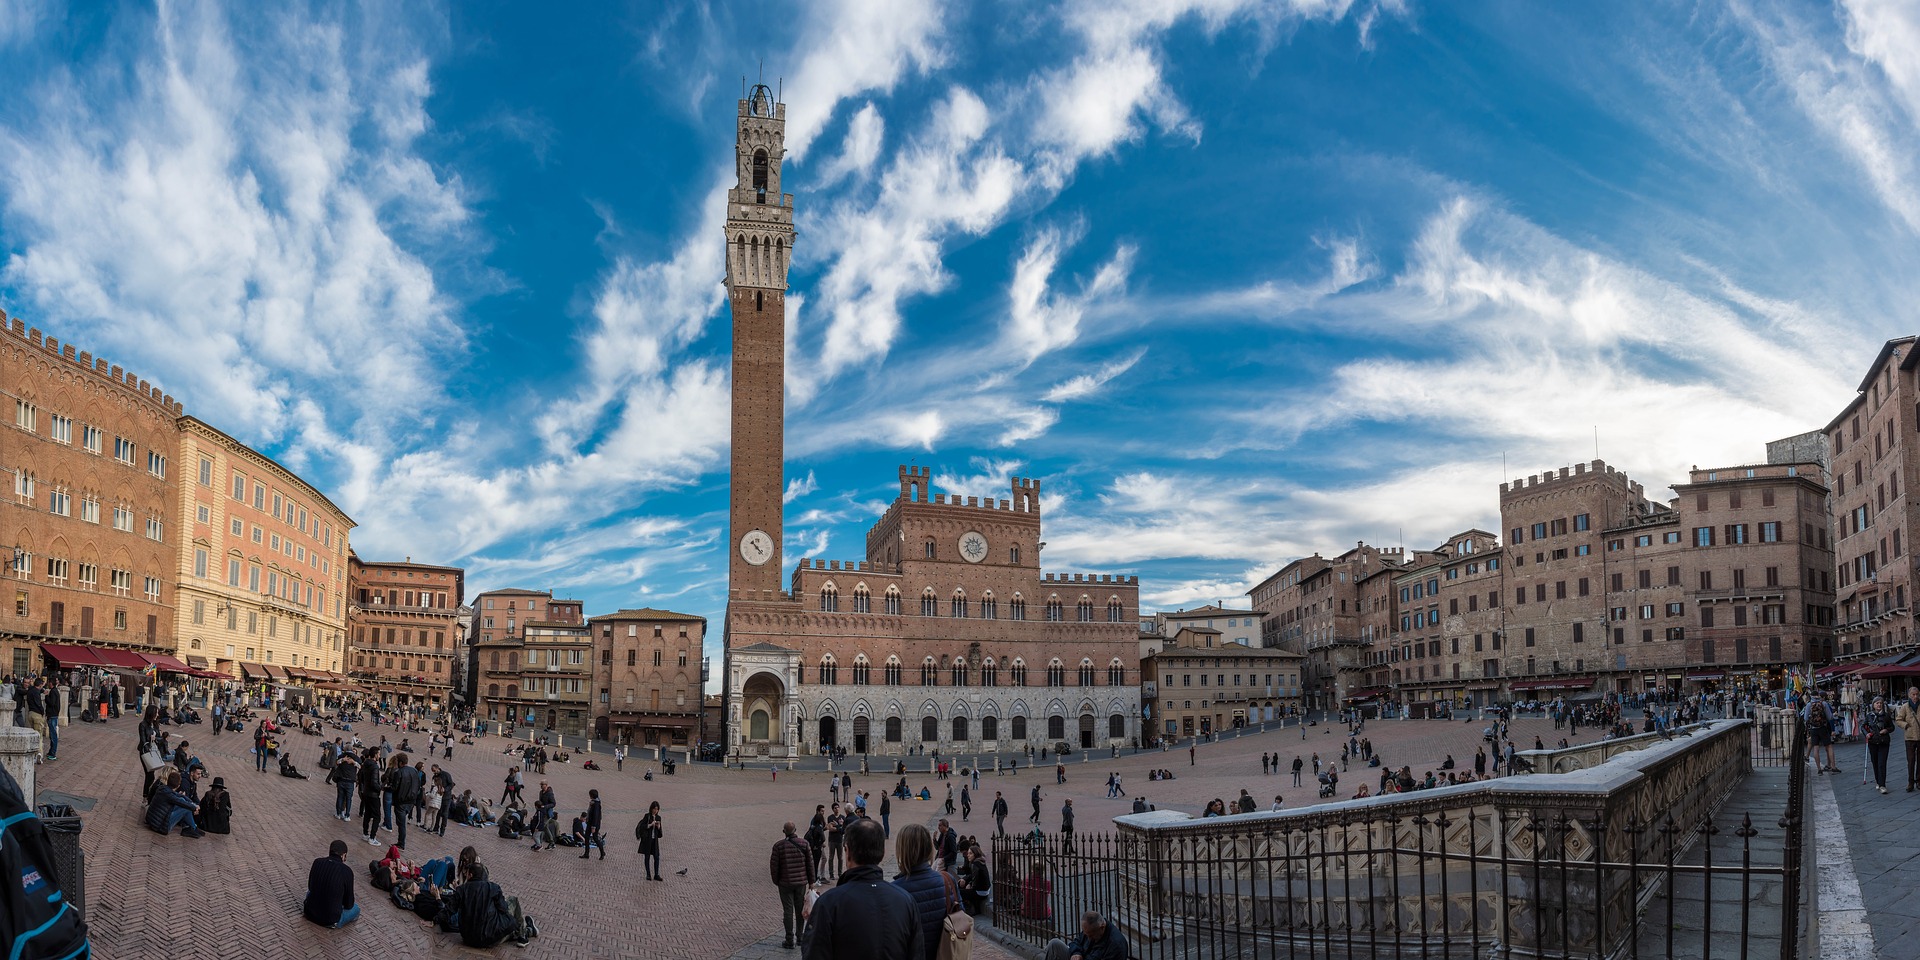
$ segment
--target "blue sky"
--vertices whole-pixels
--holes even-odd
[[[651,603],[719,618],[724,604],[727,368],[719,224],[742,73],[784,84],[799,237],[791,303],[787,557],[855,558],[904,461],[933,467],[940,490],[986,495],[1015,474],[1043,478],[1050,568],[1139,574],[1149,607],[1232,599],[1289,558],[1366,541],[1427,546],[1466,526],[1495,527],[1499,481],[1600,454],[1659,492],[1690,466],[1759,460],[1763,441],[1825,424],[1884,338],[1908,332],[1920,281],[1920,10],[1893,1],[1588,4],[1149,0],[1051,7],[1027,2],[750,4],[108,5],[0,0],[0,57],[14,86],[0,102],[0,306],[160,384],[197,414],[287,462],[349,510],[362,556],[464,564],[474,587],[550,587],[599,611]]]

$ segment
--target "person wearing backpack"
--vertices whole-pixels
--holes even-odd
[[[0,819],[9,824],[0,834],[0,874],[10,878],[11,893],[0,899],[0,944],[10,945],[11,956],[23,960],[50,960],[55,957],[82,960],[90,956],[87,926],[63,891],[63,879],[44,824],[28,806],[20,785],[4,768],[0,766]]]
[[[455,889],[447,904],[456,914],[462,942],[469,947],[488,948],[511,940],[521,946],[538,933],[530,919],[524,917],[518,899],[505,896],[501,888],[488,878],[488,871],[484,863],[474,863],[468,880]]]

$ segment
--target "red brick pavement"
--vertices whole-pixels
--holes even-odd
[[[172,728],[234,792],[234,834],[196,839],[157,836],[140,825],[139,768],[133,748],[134,720],[130,717],[105,725],[73,724],[62,730],[62,760],[40,767],[40,787],[98,799],[84,821],[89,919],[101,958],[469,956],[456,937],[430,932],[367,885],[364,864],[384,851],[358,841],[357,825],[330,819],[334,791],[320,781],[317,738],[293,735],[293,756],[314,779],[299,781],[254,771],[245,734],[212,735],[205,725]],[[469,843],[542,928],[527,954],[556,957],[726,957],[780,930],[779,905],[765,873],[766,854],[784,819],[804,823],[816,802],[828,802],[825,775],[729,771],[703,765],[645,782],[642,763],[630,761],[625,772],[583,770],[576,764],[547,766],[565,818],[584,808],[588,787],[601,789],[612,849],[606,861],[580,859],[563,847],[537,853],[485,830],[450,825],[446,839],[410,828],[411,859],[452,856]],[[1131,802],[1103,797],[1107,769],[1120,770],[1130,793],[1144,792],[1161,808],[1198,812],[1208,798],[1234,798],[1243,785],[1265,801],[1279,791],[1293,807],[1312,799],[1280,784],[1291,778],[1259,776],[1258,753],[1277,749],[1286,760],[1304,749],[1337,759],[1339,737],[1322,726],[1301,741],[1293,730],[1200,746],[1197,766],[1187,767],[1185,751],[1069,764],[1070,784],[1057,788],[1049,768],[1040,768],[1045,826],[1056,829],[1061,799],[1073,796],[1081,829],[1100,829]],[[349,839],[364,916],[345,931],[315,929],[298,915],[307,866],[335,838]],[[1468,767],[1481,725],[1435,721],[1375,722],[1366,730],[1385,759],[1424,771],[1449,750]],[[492,736],[444,761],[461,788],[495,798],[506,770],[505,741]],[[983,776],[972,823],[955,823],[963,834],[988,835],[993,790],[1004,789],[1013,810],[1009,826],[1026,823],[1028,789],[1037,773],[1022,770],[1017,776]],[[651,800],[663,803],[665,883],[646,883],[630,832]],[[895,821],[938,818],[938,803],[895,803]],[[1513,732],[1529,741],[1536,730],[1553,742],[1545,721],[1519,721]],[[854,781],[876,796],[896,779],[877,773]],[[1149,784],[1145,771],[1164,765],[1180,779]],[[919,773],[909,781],[944,797],[944,786]],[[991,943],[980,943],[974,955],[986,960],[1007,956]]]

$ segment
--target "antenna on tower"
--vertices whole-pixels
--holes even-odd
[[[742,94],[741,99],[747,99],[747,86],[744,75],[742,75]]]

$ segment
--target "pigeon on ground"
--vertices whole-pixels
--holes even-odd
[[[685,877],[688,873],[688,868],[683,868],[677,871],[676,870],[676,875]]]

